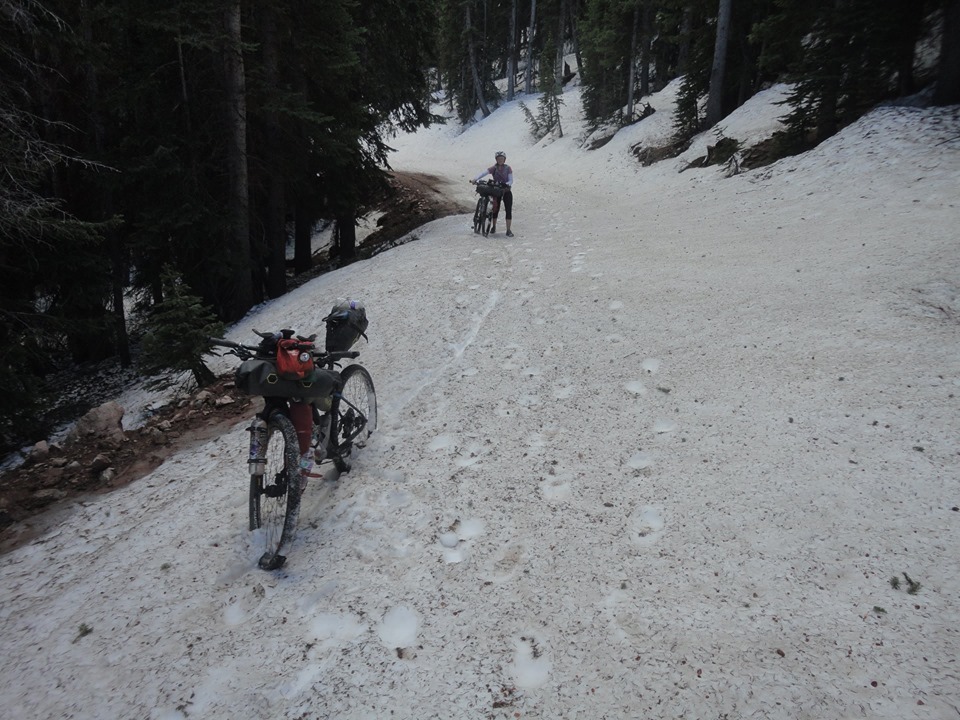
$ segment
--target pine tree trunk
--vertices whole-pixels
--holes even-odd
[[[512,0],[509,27],[509,33],[507,49],[507,101],[513,101],[515,92],[516,56],[516,34],[517,0]]]
[[[637,32],[639,13],[639,6],[634,2],[632,21],[630,54],[628,60],[629,64],[626,111],[624,122],[627,124],[632,122],[634,107],[634,90],[636,63],[635,62],[637,42]]]
[[[131,367],[132,363],[129,340],[125,318],[124,291],[128,282],[127,271],[128,264],[125,244],[118,228],[111,228],[107,233],[111,264],[111,293],[116,351],[122,367],[126,368]],[[105,129],[100,104],[99,82],[96,69],[90,61],[84,64],[87,98],[90,109],[90,120],[94,145],[98,157],[104,157],[105,139]],[[88,0],[81,0],[82,30],[85,42],[91,47],[95,44]],[[115,213],[112,189],[108,185],[103,191],[101,197],[103,219],[111,219]]]
[[[227,41],[224,50],[224,63],[228,136],[227,141],[227,165],[229,189],[228,206],[228,236],[226,246],[226,256],[222,259],[229,272],[229,287],[221,287],[218,293],[224,319],[239,319],[252,305],[252,290],[250,250],[248,180],[246,132],[246,96],[241,31],[241,10],[239,0],[233,0],[223,15]]]
[[[531,14],[530,23],[527,35],[527,64],[525,70],[525,92],[529,95],[532,91],[533,63],[533,56],[534,36],[536,12],[536,0],[531,0]]]
[[[938,77],[932,100],[933,104],[941,106],[960,103],[960,0],[948,0],[945,7],[941,49],[938,68]]]
[[[583,63],[580,49],[578,32],[577,27],[577,19],[579,12],[579,0],[571,0],[569,4],[570,22],[570,27],[574,53],[577,65],[577,72],[580,76],[581,84],[583,80]]]
[[[352,215],[343,215],[336,218],[338,241],[338,256],[341,261],[353,261],[356,257],[356,217]]]
[[[685,6],[682,14],[679,32],[680,37],[679,42],[677,66],[677,75],[682,75],[686,74],[689,68],[692,31],[692,16],[693,10],[688,4]]]
[[[650,85],[649,81],[650,73],[651,52],[652,36],[653,32],[652,23],[652,4],[651,0],[645,0],[642,15],[641,47],[640,54],[640,83],[639,94],[641,98],[650,94]]]
[[[267,202],[265,222],[265,231],[267,246],[267,272],[266,285],[267,295],[273,299],[286,293],[286,244],[284,182],[278,166],[281,153],[280,124],[277,111],[266,112],[265,151],[267,167]],[[264,79],[268,88],[276,88],[279,84],[279,40],[277,32],[276,11],[272,3],[265,3],[263,7],[263,47]]]
[[[471,16],[471,3],[469,0],[465,5],[465,16],[466,30],[468,38],[468,51],[472,77],[475,89],[477,103],[485,118],[491,114],[485,100],[477,63],[476,50],[473,35]]]
[[[727,52],[731,23],[732,0],[719,0],[717,30],[707,103],[705,123],[707,127],[711,127],[720,121],[723,116],[723,109],[722,105]]]
[[[556,54],[554,70],[555,84],[557,88],[561,88],[563,83],[564,67],[563,56],[564,58],[564,39],[566,23],[567,7],[567,0],[560,0],[560,6],[558,16],[558,29],[556,49]]]
[[[296,203],[295,210],[295,225],[294,240],[295,244],[294,255],[294,272],[298,274],[308,271],[312,266],[312,236],[314,217],[302,200]]]

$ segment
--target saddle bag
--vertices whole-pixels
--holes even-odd
[[[344,300],[335,305],[329,315],[323,319],[326,324],[325,348],[327,352],[344,352],[350,350],[360,337],[366,338],[365,331],[369,324],[363,304],[355,300]]]

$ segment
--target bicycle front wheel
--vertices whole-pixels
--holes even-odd
[[[487,198],[482,196],[477,201],[473,222],[473,228],[475,233],[479,234],[482,230],[486,214],[487,204]]]
[[[263,551],[258,563],[262,569],[273,570],[282,567],[286,559],[281,552],[293,540],[298,519],[302,489],[299,461],[299,445],[295,429],[290,419],[280,412],[275,412],[268,421],[265,470],[264,474],[251,475],[249,507],[250,515],[250,529],[257,532],[257,543]]]
[[[344,368],[341,372],[343,388],[339,396],[334,403],[332,436],[338,452],[341,457],[348,454],[353,446],[362,447],[377,426],[377,415],[376,394],[372,379],[368,371],[360,365],[355,364]]]

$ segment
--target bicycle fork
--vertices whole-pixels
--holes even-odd
[[[249,471],[251,475],[263,475],[266,470],[266,452],[268,432],[267,424],[260,416],[255,416],[248,430],[250,434],[248,465]]]

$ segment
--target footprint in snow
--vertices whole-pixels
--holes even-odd
[[[387,648],[396,650],[401,657],[410,657],[409,651],[404,655],[404,649],[410,648],[416,644],[420,621],[418,615],[408,607],[401,605],[389,609],[384,615],[377,628],[377,635]]]
[[[449,564],[454,564],[464,561],[468,556],[468,552],[472,545],[472,541],[481,536],[484,531],[484,523],[475,517],[464,521],[457,520],[446,530],[438,535],[438,542],[442,548],[444,561]]]
[[[647,394],[647,389],[644,384],[644,383],[638,380],[626,382],[624,386],[626,390],[634,395],[642,396]]]
[[[224,609],[224,621],[226,625],[233,627],[244,623],[254,616],[259,610],[263,603],[266,593],[264,586],[256,581],[252,586],[246,586],[231,594]]]
[[[311,619],[308,626],[308,635],[323,647],[342,647],[354,641],[366,632],[368,627],[351,614],[321,613]]]
[[[665,525],[660,508],[653,506],[645,506],[628,518],[627,529],[631,539],[634,543],[642,547],[650,547],[658,541],[664,529]]]
[[[661,419],[654,422],[653,431],[658,434],[665,434],[673,432],[677,429],[677,424],[671,420]]]
[[[642,369],[648,373],[654,373],[658,372],[660,365],[660,360],[653,358],[646,358],[641,364]]]
[[[540,484],[539,488],[544,500],[548,502],[552,502],[563,501],[569,499],[572,493],[572,487],[570,475],[558,475],[556,476],[547,476]]]
[[[507,670],[518,688],[528,690],[535,689],[542,686],[548,679],[552,668],[552,663],[544,643],[528,632],[513,641],[514,647],[513,661],[507,665]]]
[[[455,440],[453,436],[448,434],[442,434],[435,437],[428,445],[429,450],[434,451],[447,450],[455,446]]]
[[[636,453],[629,458],[626,464],[630,467],[636,470],[641,470],[646,469],[652,466],[653,460],[649,453],[643,452],[642,451]]]
[[[511,543],[502,551],[499,558],[495,561],[489,577],[491,581],[498,583],[503,583],[513,578],[517,573],[524,559],[525,552],[525,548],[521,545],[517,543]]]

